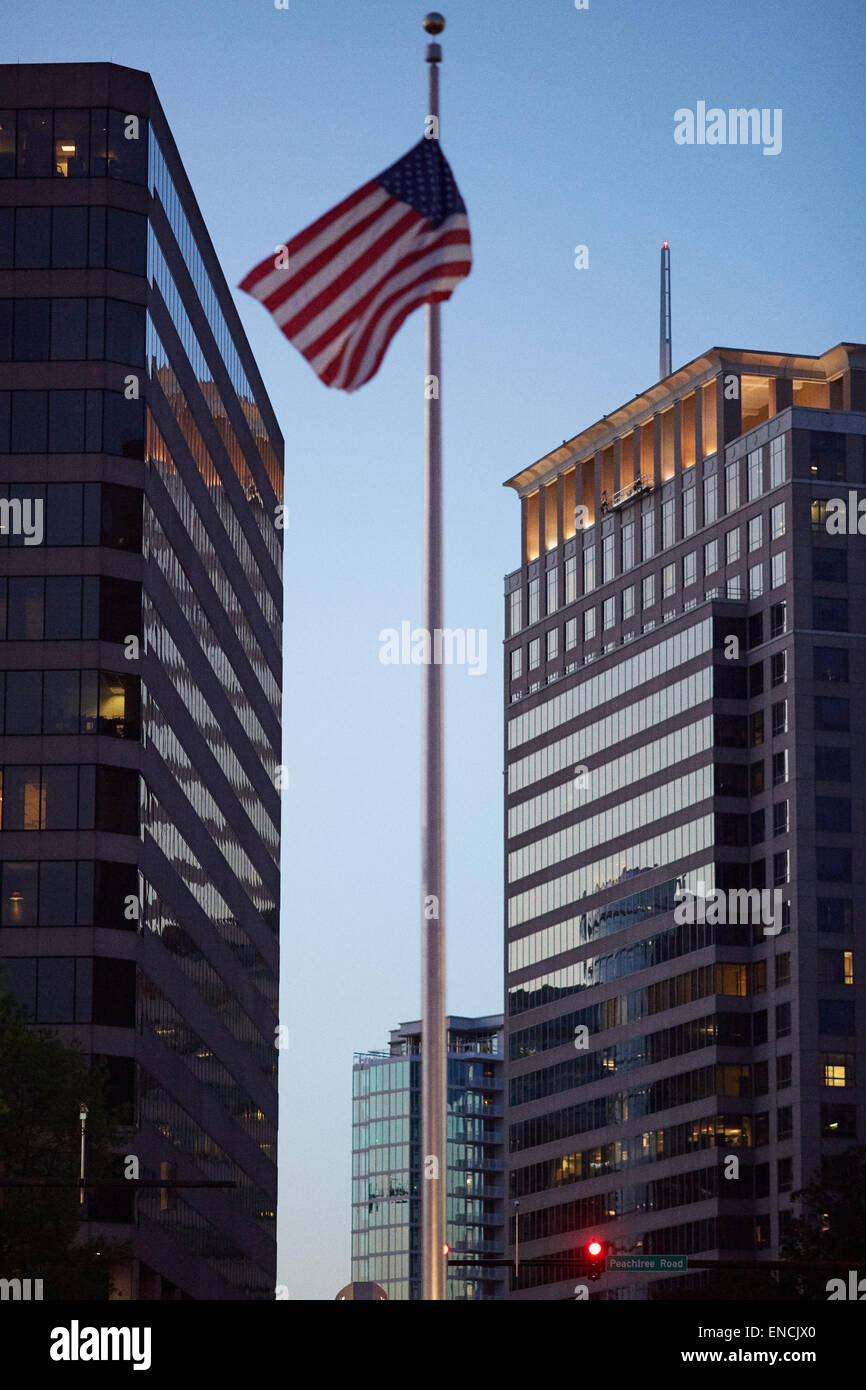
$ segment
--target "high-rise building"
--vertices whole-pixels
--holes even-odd
[[[124,1152],[139,1158],[140,1178],[178,1180],[181,1188],[139,1190],[134,1202],[91,1193],[84,1232],[131,1241],[132,1257],[113,1271],[120,1297],[273,1298],[275,1279],[280,704],[281,664],[282,437],[149,74],[108,63],[0,66],[0,517],[2,821],[0,825],[0,954],[8,982],[35,1022],[52,1026],[107,1062],[110,1100],[127,1123]]]
[[[857,724],[855,691],[866,678],[866,540],[857,527],[858,496],[866,499],[866,346],[842,344],[818,357],[712,348],[510,479],[522,502],[521,565],[506,580],[506,1054],[509,1199],[520,1201],[520,1252],[526,1258],[572,1253],[592,1234],[621,1253],[766,1260],[777,1257],[792,1211],[791,1195],[864,1133],[865,967],[855,942],[863,932],[866,735]],[[683,1275],[610,1273],[591,1288],[604,1298],[650,1298],[699,1287],[708,1277],[695,1269]],[[573,1298],[574,1280],[541,1265],[522,1270],[516,1298]]]
[[[380,1284],[391,1300],[420,1300],[422,1296],[420,1196],[424,1179],[421,1149],[421,1024],[418,1020],[391,1031],[389,1052],[356,1053],[353,1072],[352,1281]],[[447,1152],[448,1156],[447,1237],[452,1257],[479,1260],[478,1268],[450,1267],[447,1294],[448,1300],[490,1300],[504,1297],[503,1268],[483,1265],[484,1256],[501,1260],[504,1250],[502,1015],[476,1018],[447,1017]]]

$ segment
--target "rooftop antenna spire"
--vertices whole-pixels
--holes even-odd
[[[670,375],[672,369],[671,350],[671,273],[669,244],[664,241],[660,255],[660,315],[659,364],[659,380],[663,379]]]

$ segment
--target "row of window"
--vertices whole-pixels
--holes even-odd
[[[0,109],[0,177],[52,178],[109,177],[144,184],[147,178],[148,125],[144,117],[113,109],[87,108]]]
[[[137,919],[127,915],[129,896],[138,897],[138,873],[136,865],[104,861],[70,860],[0,861],[0,925],[5,927],[58,926],[90,926],[117,929],[137,929]]]
[[[0,391],[0,453],[106,453],[139,460],[144,460],[144,423],[143,400],[128,399],[123,391],[87,390],[38,390]]]
[[[4,971],[11,994],[25,1010],[29,1021],[40,1024],[81,1023],[130,1028],[135,1027],[135,965],[133,961],[99,957],[41,957],[7,957],[4,962]]]
[[[147,220],[142,214],[105,206],[73,207],[44,207],[0,208],[0,269],[108,269],[143,277],[146,272]]]
[[[53,299],[37,298],[0,299],[0,362],[25,362],[99,360],[143,365],[145,336],[145,309],[143,305],[115,299],[58,297]]]
[[[23,641],[100,639],[104,641],[122,643],[130,635],[139,635],[141,628],[141,585],[135,582],[103,576],[66,575],[62,576],[26,576],[0,577],[0,640]]]
[[[35,483],[0,483],[0,547],[39,544],[51,546],[104,546],[140,553],[142,538],[142,492],[138,489],[110,483],[91,482]]]
[[[5,831],[78,830],[97,830],[129,835],[137,834],[139,826],[139,776],[136,771],[104,765],[7,765],[0,770],[0,829]]]
[[[74,669],[42,671],[27,670],[0,672],[0,735],[20,735],[97,734],[116,738],[137,739],[139,735],[139,678],[121,673]]]

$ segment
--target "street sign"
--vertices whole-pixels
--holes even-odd
[[[687,1256],[670,1256],[654,1255],[650,1256],[630,1255],[609,1255],[606,1260],[606,1272],[658,1271],[669,1272],[685,1271],[688,1266]]]

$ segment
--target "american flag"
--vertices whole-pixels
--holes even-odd
[[[239,287],[266,305],[283,333],[299,350],[325,384],[351,393],[370,380],[379,368],[389,344],[407,316],[421,304],[445,301],[471,269],[471,245],[466,209],[449,166],[436,139],[423,138],[407,154],[269,256],[247,275]]]

